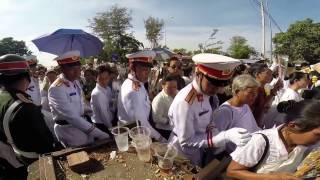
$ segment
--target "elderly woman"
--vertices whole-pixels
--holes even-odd
[[[252,76],[244,74],[246,75],[241,75],[236,77],[233,81],[232,85],[232,89],[233,97],[229,100],[223,103],[213,114],[213,120],[217,128],[221,131],[225,131],[229,129],[237,127],[246,129],[248,132],[252,133],[256,131],[260,130],[256,122],[249,106],[254,102],[257,95],[259,84]],[[237,147],[232,144],[227,144],[226,151],[230,153]]]

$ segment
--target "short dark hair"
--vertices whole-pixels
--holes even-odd
[[[175,56],[172,57],[168,59],[168,63],[170,66],[171,61],[179,61],[180,62],[179,58]]]
[[[294,122],[300,128],[299,132],[306,132],[314,129],[320,127],[320,101],[318,100],[305,100],[297,102],[293,100],[288,100],[290,101],[284,101],[279,103],[277,107],[278,112],[286,114],[285,119],[285,123]]]
[[[21,80],[25,78],[29,80],[30,82],[30,76],[29,72],[22,72],[24,73],[20,73],[16,75],[0,75],[0,85],[5,87],[6,88],[10,87],[10,86],[15,84]]]
[[[106,65],[99,65],[96,69],[97,75],[99,75],[105,72],[109,73],[110,75],[112,72],[112,70],[110,66]]]
[[[249,74],[250,74],[254,77],[255,77],[259,74],[263,72],[267,69],[268,69],[268,66],[266,64],[260,63],[256,63],[252,65],[248,70]]]
[[[84,73],[89,73],[94,75],[95,74],[95,70],[90,68],[86,68],[84,71]]]
[[[166,84],[164,83],[171,81],[176,81],[177,83],[177,77],[172,75],[168,75],[164,77],[162,81],[162,84]]]
[[[290,85],[291,85],[296,81],[294,80],[299,80],[305,77],[306,77],[307,74],[302,72],[294,72],[290,74],[289,77],[288,77],[284,80],[289,80]]]

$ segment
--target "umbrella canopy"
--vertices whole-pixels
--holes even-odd
[[[75,50],[79,50],[80,52],[80,56],[82,57],[86,57],[96,55],[100,53],[102,51],[103,47],[103,43],[96,37],[80,29],[59,29],[57,30],[51,34],[42,36],[31,41],[38,47],[39,51],[46,52],[57,55],[60,55],[68,51]]]
[[[154,59],[161,60],[166,60],[177,54],[173,52],[168,49],[162,48],[155,48],[151,49],[156,53],[156,58]]]

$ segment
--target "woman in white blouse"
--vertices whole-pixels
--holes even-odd
[[[292,174],[303,159],[307,146],[310,146],[320,141],[320,102],[312,100],[302,100],[304,101],[297,102],[293,101],[283,102],[279,104],[279,111],[286,113],[286,123],[280,126],[270,129],[264,130],[254,134],[249,142],[244,147],[239,147],[231,154],[232,160],[227,170],[227,175],[239,179],[297,179]]]
[[[306,73],[300,72],[295,72],[291,74],[290,74],[288,79],[289,81],[289,87],[286,89],[285,89],[283,94],[282,94],[280,99],[279,102],[291,100],[299,101],[304,100],[298,92],[298,90],[305,88],[306,88],[309,83],[309,81]]]

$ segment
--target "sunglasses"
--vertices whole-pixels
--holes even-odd
[[[219,80],[212,78],[211,78],[207,76],[205,76],[208,81],[213,85],[219,87],[224,87],[229,85],[230,84],[230,80]]]

